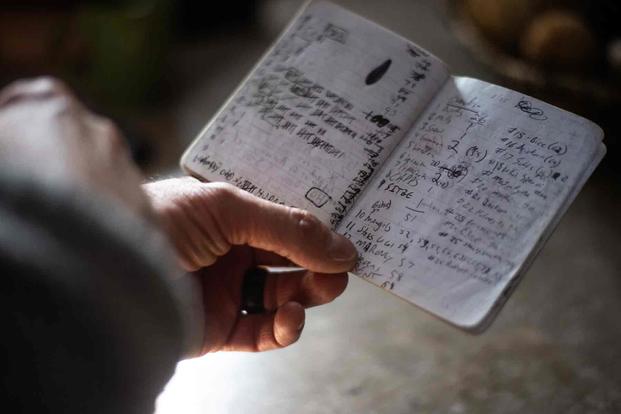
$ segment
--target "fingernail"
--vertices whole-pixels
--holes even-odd
[[[329,253],[332,259],[338,261],[349,262],[355,260],[357,256],[357,252],[354,246],[349,240],[342,236],[333,232],[329,247]]]
[[[305,321],[303,321],[298,325],[297,330],[299,331],[303,329],[305,325]]]

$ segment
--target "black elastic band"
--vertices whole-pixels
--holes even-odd
[[[241,292],[241,304],[240,313],[243,315],[258,314],[265,313],[266,310],[264,306],[264,294],[265,282],[268,271],[263,268],[257,267],[247,271],[244,277]]]

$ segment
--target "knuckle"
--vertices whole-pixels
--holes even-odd
[[[74,99],[68,86],[62,81],[56,78],[50,77],[41,77],[33,79],[21,81],[18,83],[16,88],[17,94],[25,97],[48,98],[63,97],[72,100]]]
[[[241,190],[231,184],[220,182],[211,183],[204,187],[209,193],[209,198],[213,200],[212,202],[223,211],[225,211],[233,207],[236,202],[240,199],[240,195]]]
[[[103,135],[112,149],[116,150],[125,149],[125,143],[122,137],[121,131],[114,122],[106,118],[100,118],[98,121],[100,125]]]
[[[75,100],[68,87],[61,80],[51,77],[41,77],[37,78],[15,81],[4,89],[0,97],[0,102],[4,105],[25,100],[42,100],[64,98],[71,101]]]
[[[295,221],[299,227],[303,228],[310,227],[308,228],[316,227],[319,223],[318,219],[308,211],[296,208],[290,208],[290,215],[293,221]]]
[[[47,108],[49,108],[51,115],[58,118],[67,117],[73,116],[74,112],[74,108],[72,100],[65,96],[60,95],[58,96],[54,96],[53,98],[46,101]]]
[[[111,120],[107,118],[101,117],[97,117],[97,121],[101,127],[107,134],[114,135],[119,135],[120,131],[116,123]]]
[[[194,272],[200,269],[201,267],[195,260],[192,256],[186,253],[183,253],[183,251],[178,250],[180,254],[179,253],[182,268],[187,271],[190,272]]]
[[[290,208],[290,216],[292,220],[296,225],[296,230],[300,237],[310,238],[314,239],[323,236],[323,226],[319,219],[308,211],[296,208]]]
[[[46,76],[36,78],[31,81],[30,82],[34,90],[41,93],[45,94],[56,95],[70,95],[68,86],[61,80],[57,78]]]
[[[129,149],[122,133],[115,123],[110,119],[90,114],[86,114],[87,123],[90,124],[92,132],[97,135],[93,137],[98,141],[101,148],[106,155],[112,159],[118,160],[129,156]]]
[[[240,223],[238,215],[243,213],[240,209],[240,204],[243,199],[241,192],[237,187],[226,183],[216,182],[218,183],[210,183],[201,187],[205,195],[204,199],[209,208],[207,209],[221,236],[229,244],[237,244],[242,241]]]
[[[186,214],[194,208],[194,201],[192,196],[183,194],[183,195],[175,198],[174,202],[165,203],[168,209],[169,209],[170,213],[174,218],[176,223],[185,219]]]
[[[230,184],[222,183],[202,183],[190,177],[187,184],[191,184],[191,189],[183,198],[181,207],[187,215],[194,215],[203,225],[202,230],[206,243],[205,247],[216,257],[223,256],[231,249],[236,227],[236,218],[230,213],[237,208],[240,190]]]

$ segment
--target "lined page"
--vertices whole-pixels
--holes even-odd
[[[370,184],[356,206],[337,229],[353,241],[362,255],[355,273],[384,288],[459,326],[473,329],[483,321],[539,243],[584,182],[603,155],[602,132],[597,126],[582,118],[516,92],[473,79],[457,78],[447,84]]]
[[[312,4],[298,17],[216,117],[201,134],[182,159],[182,166],[190,173],[212,181],[227,181],[264,199],[307,209],[332,226],[336,226],[349,209],[370,179],[448,78],[448,73],[443,63],[415,45],[352,13],[326,2],[317,2]]]

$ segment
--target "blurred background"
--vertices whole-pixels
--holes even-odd
[[[454,74],[472,76],[516,89],[592,119],[605,129],[608,156],[586,186],[491,329],[481,336],[466,335],[353,277],[346,293],[331,306],[309,311],[306,329],[301,341],[290,349],[259,355],[219,354],[179,364],[177,373],[157,402],[157,413],[621,413],[621,202],[620,131],[617,113],[621,108],[621,4],[618,0],[336,0],[340,4],[425,47],[447,63]],[[93,110],[111,117],[122,127],[135,159],[149,178],[179,175],[179,156],[279,34],[303,2],[299,0],[231,0],[227,1],[155,0],[79,1],[65,0],[1,0],[0,5],[0,87],[18,78],[49,74],[63,78]]]

